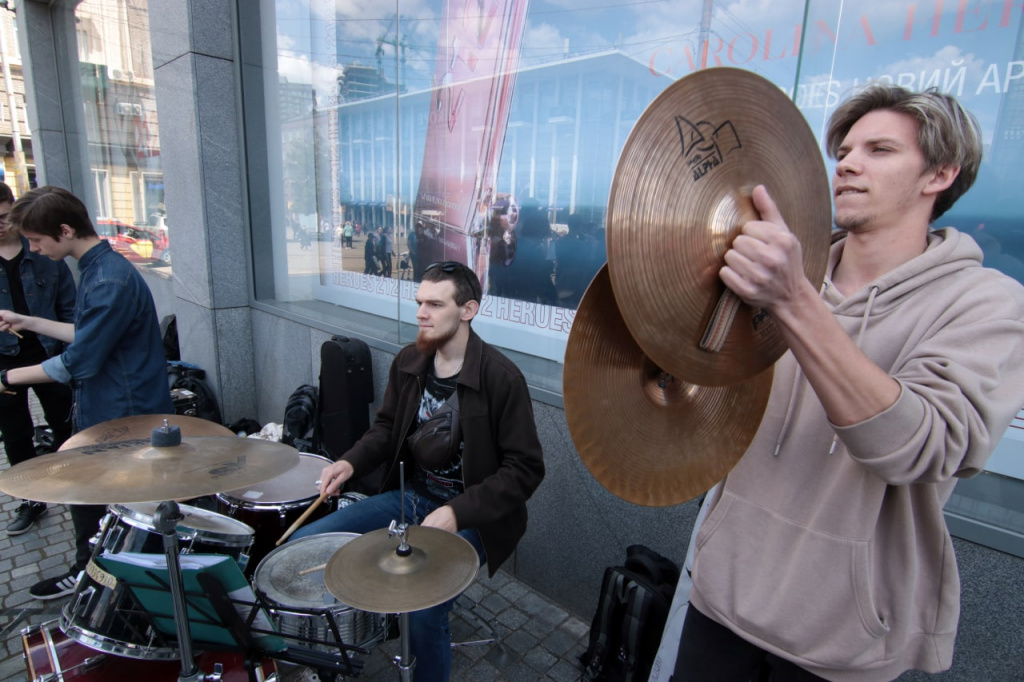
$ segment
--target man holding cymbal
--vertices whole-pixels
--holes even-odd
[[[837,161],[833,182],[836,234],[821,292],[804,276],[800,246],[762,185],[752,195],[761,219],[747,223],[726,254],[720,279],[746,303],[770,312],[791,349],[776,365],[770,401],[753,443],[717,490],[696,542],[692,592],[675,671],[675,680],[748,680],[763,666],[772,668],[772,680],[890,681],[909,668],[937,672],[950,667],[959,614],[959,581],[953,546],[941,512],[957,479],[979,473],[1024,400],[1024,286],[982,264],[982,252],[972,239],[952,228],[930,228],[972,185],[981,162],[982,142],[977,122],[954,98],[933,90],[915,94],[896,86],[871,86],[842,103],[830,119],[826,149]]]
[[[59,262],[70,255],[78,261],[80,279],[72,324],[0,310],[0,332],[27,330],[69,343],[64,352],[36,365],[0,371],[0,391],[18,385],[57,382],[71,385],[74,398],[74,428],[78,431],[106,421],[135,415],[173,414],[159,324],[151,293],[135,267],[97,235],[84,204],[70,192],[59,187],[47,186],[31,190],[14,204],[9,218],[28,240],[31,251]],[[97,532],[106,508],[100,505],[71,505],[76,547],[75,564],[64,574],[44,580],[31,587],[29,593],[37,599],[54,599],[72,593],[90,555],[89,539]]]
[[[342,458],[322,470],[320,493],[337,493],[348,479],[370,473],[385,464],[387,473],[382,492],[350,505],[297,531],[295,538],[329,532],[369,533],[402,518],[403,504],[410,522],[459,534],[473,545],[492,576],[515,548],[527,528],[526,502],[543,479],[544,464],[527,385],[517,366],[475,334],[469,325],[479,310],[482,293],[477,275],[462,263],[452,261],[426,266],[416,295],[419,330],[416,342],[400,351],[391,365],[385,396],[370,429]],[[415,680],[447,681],[451,665],[451,638],[448,620],[453,600],[409,614],[409,638],[415,662]],[[404,501],[399,488],[399,463],[406,463],[406,493]]]

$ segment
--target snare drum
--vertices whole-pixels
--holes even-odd
[[[181,671],[180,661],[147,661],[115,656],[98,652],[71,639],[59,630],[55,620],[22,630],[23,648],[29,682],[101,682],[115,680],[145,680],[149,682],[178,682]],[[196,653],[195,661],[204,673],[212,673],[217,662],[223,664],[223,674],[221,678],[224,682],[249,682],[249,676],[244,667],[244,657],[241,653],[223,652]],[[266,658],[255,671],[255,679],[260,682],[276,679],[276,663]]]
[[[280,634],[311,649],[337,653],[339,643],[367,648],[383,639],[387,632],[388,616],[356,610],[337,600],[327,589],[324,583],[324,569],[303,573],[308,569],[322,566],[345,544],[359,535],[351,533],[326,533],[294,540],[276,549],[265,557],[256,569],[253,581],[254,588],[270,614]],[[336,625],[343,641],[338,642],[329,626],[331,619]]]
[[[98,651],[126,657],[151,660],[172,660],[181,657],[176,647],[151,628],[144,614],[135,606],[133,597],[121,584],[112,589],[97,582],[85,571],[73,596],[62,610],[61,628],[69,638]],[[182,553],[226,554],[235,558],[243,569],[248,561],[249,549],[253,542],[254,530],[244,523],[217,513],[182,504],[178,506],[183,516],[175,528]],[[155,528],[153,520],[158,504],[154,503],[112,504],[104,522],[108,532],[97,540],[105,551],[111,553],[129,552],[164,553],[162,535]]]
[[[250,556],[249,576],[257,564],[274,549],[277,542],[284,533],[320,495],[316,483],[324,467],[331,464],[331,460],[323,456],[307,453],[299,453],[299,464],[273,479],[249,487],[216,494],[222,512],[253,527],[256,531],[255,540]],[[328,499],[310,515],[307,522],[316,520],[325,516],[333,510],[333,503]]]

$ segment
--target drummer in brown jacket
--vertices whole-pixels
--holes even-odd
[[[475,273],[461,263],[450,261],[425,267],[417,295],[419,331],[416,342],[400,351],[391,366],[385,395],[371,428],[342,458],[322,471],[320,492],[337,493],[345,482],[387,465],[382,492],[346,507],[297,531],[293,538],[328,532],[364,533],[383,528],[402,517],[402,497],[399,487],[399,462],[406,463],[405,514],[409,521],[459,534],[472,544],[492,575],[511,554],[527,528],[527,501],[544,477],[544,464],[527,385],[516,365],[474,333],[469,325],[479,310],[482,289]],[[443,604],[410,614],[410,639],[417,680],[447,680],[452,662],[448,618],[454,599]]]

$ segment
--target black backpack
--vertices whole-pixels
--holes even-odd
[[[589,681],[624,682],[643,682],[648,679],[652,665],[657,653],[679,576],[679,568],[670,560],[642,545],[628,546],[625,565],[607,568],[604,575],[599,601],[590,631],[588,649],[579,657],[584,669],[581,679]]]
[[[319,394],[318,388],[308,384],[304,384],[295,389],[289,398],[286,405],[283,428],[282,443],[291,445],[301,452],[317,454],[319,449],[317,422]]]

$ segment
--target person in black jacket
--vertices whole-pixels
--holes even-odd
[[[417,294],[419,331],[416,342],[400,351],[391,366],[386,392],[372,427],[342,458],[322,470],[320,492],[337,493],[347,480],[376,470],[381,464],[387,467],[383,492],[350,505],[297,531],[293,538],[328,532],[364,533],[385,527],[401,516],[403,500],[399,488],[399,463],[406,463],[406,515],[422,525],[457,533],[473,545],[492,576],[515,548],[527,528],[526,502],[544,477],[543,457],[526,382],[518,368],[506,357],[478,337],[469,326],[479,310],[481,288],[475,273],[463,264],[451,261],[426,266]],[[410,636],[417,680],[448,680],[451,663],[450,634],[447,620],[453,601],[410,614]],[[445,431],[433,429],[440,420],[453,425],[447,438],[431,439],[426,435]]]

